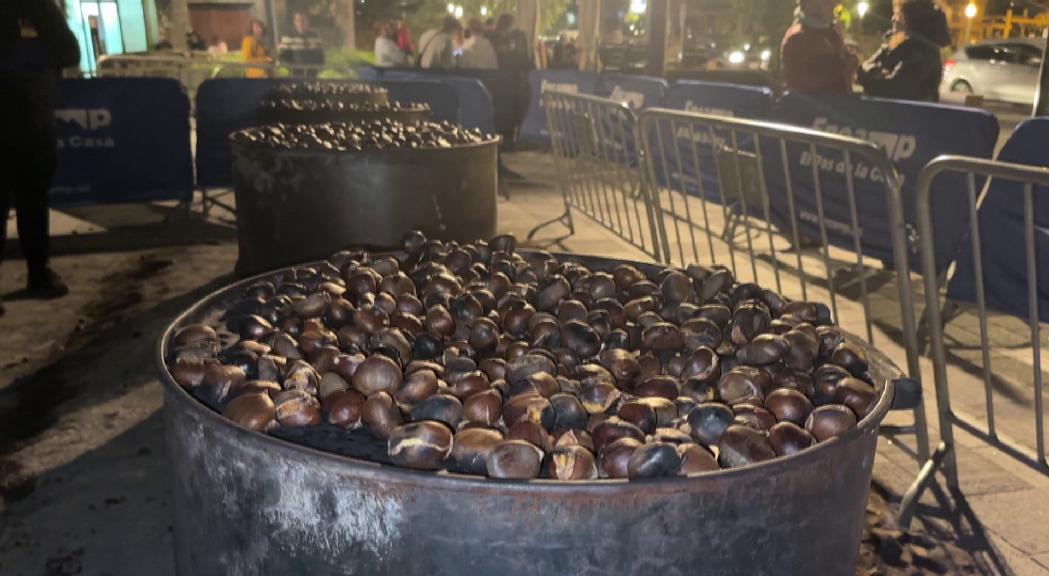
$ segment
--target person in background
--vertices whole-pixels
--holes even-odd
[[[224,55],[228,53],[228,47],[226,43],[220,39],[217,34],[212,36],[207,50],[209,55],[216,56]]]
[[[401,20],[397,20],[395,24],[396,36],[396,42],[399,49],[407,56],[413,55],[416,51],[416,47],[412,39],[412,34],[410,29],[405,22]]]
[[[376,59],[376,65],[380,67],[386,67],[401,66],[406,64],[406,56],[399,47],[395,40],[395,33],[393,27],[387,22],[381,22],[377,25],[374,51]]]
[[[187,46],[190,51],[206,51],[207,46],[196,32],[192,28],[186,33],[187,41]]]
[[[531,97],[531,91],[528,78],[532,63],[532,53],[527,35],[516,27],[516,21],[513,15],[505,13],[499,16],[493,36],[493,43],[497,56],[499,69],[508,75],[517,87],[513,92],[516,96],[506,122],[501,122],[499,129],[506,145],[512,149],[516,144],[518,130],[527,112]]]
[[[422,68],[455,68],[455,52],[462,29],[461,25],[457,19],[451,16],[446,16],[440,28],[428,31],[420,38],[418,64]]]
[[[264,44],[264,40],[266,33],[266,27],[259,19],[253,19],[248,34],[244,39],[242,43],[241,54],[245,63],[264,63],[268,64],[273,62]],[[268,77],[267,70],[260,68],[249,68],[244,75],[248,78],[264,78]]]
[[[0,126],[0,168],[4,177],[0,180],[0,258],[6,239],[7,216],[12,202],[17,212],[17,223],[21,247],[28,269],[27,292],[30,297],[55,298],[68,294],[68,288],[49,265],[49,211],[48,196],[57,162],[56,135],[54,120],[57,75],[61,69],[77,66],[80,60],[80,49],[58,6],[50,0],[5,0],[0,6]],[[0,316],[5,311],[0,302]]]
[[[834,10],[837,0],[800,0],[795,13],[795,22],[786,32],[781,44],[781,71],[783,83],[787,91],[809,95],[849,95],[852,91],[852,81],[855,71],[855,58],[849,55],[841,34],[834,25]]]
[[[498,69],[498,60],[495,50],[490,40],[485,36],[483,25],[479,19],[470,19],[467,28],[470,37],[464,42],[462,55],[459,64],[459,68],[476,69]]]
[[[878,51],[862,65],[859,75],[859,81],[867,95],[886,98],[935,102],[939,101],[939,89],[943,73],[939,42],[943,40],[946,21],[931,0],[904,0],[895,7],[892,32]]]
[[[325,58],[322,41],[310,28],[310,20],[308,15],[302,12],[295,12],[293,20],[293,31],[289,34],[282,37],[278,49],[278,55],[280,62],[293,66],[309,66],[318,67],[306,70],[298,75],[313,79],[318,75],[320,66],[324,66]]]

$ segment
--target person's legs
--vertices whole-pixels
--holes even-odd
[[[12,170],[12,195],[16,210],[21,249],[28,269],[28,289],[31,295],[42,297],[60,297],[69,291],[48,265],[49,247],[49,210],[48,193],[51,186],[56,165],[56,152],[52,138],[45,144],[29,148],[22,148],[12,155],[19,162]]]
[[[7,222],[10,209],[10,201],[11,195],[10,182],[0,179],[0,264],[2,264],[6,250],[7,230]],[[13,159],[10,150],[0,147],[0,173],[10,173],[9,168]],[[5,310],[1,299],[0,302],[0,317],[4,314]],[[0,296],[3,293],[2,276],[0,276]]]

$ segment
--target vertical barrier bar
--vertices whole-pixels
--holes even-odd
[[[693,254],[693,260],[698,263],[698,249],[695,237],[695,227],[692,218],[691,210],[687,188],[685,181],[684,168],[681,158],[680,145],[678,139],[677,121],[670,119],[670,126],[674,147],[678,179],[680,187],[680,191],[685,208]],[[682,259],[681,266],[686,267],[688,263]],[[674,193],[671,189],[669,193]]]
[[[1036,439],[1037,458],[1040,463],[1046,463],[1046,456],[1044,432],[1044,425],[1043,387],[1041,363],[1041,351],[1038,297],[1037,261],[1035,237],[1033,191],[1033,185],[1029,182],[1024,185],[1024,228],[1028,285],[1029,318],[1031,335],[1035,401]]]
[[[723,217],[723,226],[727,227],[730,221],[728,206],[725,195],[725,185],[720,164],[717,159],[718,153],[723,146],[717,138],[712,124],[707,124],[707,128],[713,155],[719,187]],[[730,237],[726,242],[729,251],[731,268],[734,277],[738,280],[734,243]]]
[[[974,174],[970,173],[967,178],[971,244],[973,255],[974,276],[979,317],[986,413],[988,428],[988,432],[991,437],[997,437],[994,413],[994,400],[990,367],[991,361],[989,346],[987,312],[983,272],[982,245],[977,209],[977,197]]]
[[[547,112],[547,129],[550,134],[550,138],[558,184],[560,188],[565,206],[565,214],[568,218],[570,231],[572,229],[571,220],[571,192],[569,185],[565,182],[568,171],[564,165],[567,161],[567,155],[564,145],[564,136],[559,127],[558,118],[561,114],[556,94],[546,92],[543,96]]]
[[[675,238],[678,245],[678,250],[681,262],[683,267],[685,260],[683,243],[678,220],[673,191],[668,188],[668,196],[671,213],[674,224]],[[664,141],[661,126],[661,122],[655,121],[656,138],[660,151],[659,156],[661,160],[663,176],[668,186],[671,180],[667,163]],[[653,193],[662,196],[662,188],[654,181],[652,181]],[[668,253],[668,262],[670,257]]]
[[[765,220],[765,225],[771,257],[774,269],[774,275],[777,292],[782,293],[782,287],[780,273],[779,259],[775,246],[770,209],[770,200],[768,194],[764,166],[764,160],[761,145],[761,136],[754,133],[755,152],[760,191],[762,199],[762,204]]]
[[[753,282],[759,283],[756,260],[754,254],[750,221],[749,216],[744,183],[739,159],[740,153],[738,142],[737,132],[734,128],[731,133],[735,174],[738,186],[739,198],[746,237],[746,245],[751,265]]]
[[[938,276],[936,269],[930,200],[931,186],[941,168],[931,164],[919,176],[917,195],[917,211],[923,273],[930,344],[930,354],[933,360],[934,381],[941,441],[947,448],[942,464],[947,486],[952,489],[957,489],[959,484],[954,450],[953,423],[954,416],[950,408],[950,393],[946,376],[946,364],[942,321],[940,311]],[[897,238],[901,234],[894,234]]]
[[[631,243],[636,243],[634,232],[634,226],[630,219],[630,211],[628,205],[630,201],[629,194],[633,179],[623,169],[626,160],[621,161],[619,148],[612,147],[613,154],[610,163],[615,167],[615,177],[617,184],[612,199],[617,200],[616,209],[621,205],[624,218],[626,222],[628,236]],[[621,123],[621,114],[610,112],[608,130],[610,140],[615,140],[614,129],[616,124]],[[623,149],[623,158],[627,155]],[[623,225],[620,220],[620,228]]]
[[[806,272],[805,271],[799,233],[793,186],[793,180],[791,174],[790,165],[786,142],[785,138],[780,137],[779,139],[781,158],[785,176],[785,185],[791,224],[791,230],[793,246],[796,255],[798,268],[798,276],[800,281],[803,300],[808,300]]]
[[[634,215],[638,223],[638,231],[643,243],[645,235],[642,231],[643,227],[641,220],[641,213],[638,209],[638,202],[637,198],[628,198],[628,193],[624,192],[624,200],[628,199],[634,206]],[[620,142],[626,142],[626,121],[631,119],[626,118],[627,114],[618,114],[619,122],[619,138]],[[642,195],[644,192],[644,184],[639,172],[639,176],[637,181],[638,191]],[[648,228],[652,234],[652,238],[658,247],[659,242],[657,239],[659,236],[656,232],[656,228]],[[624,147],[623,150],[623,157],[627,159],[629,155]],[[659,255],[659,249],[657,248],[655,253]],[[651,220],[651,214],[648,214],[648,219]],[[639,171],[644,168],[638,166]],[[629,218],[629,211],[625,216]],[[644,132],[640,135],[644,138]],[[636,139],[639,134],[635,134]]]
[[[696,134],[694,129],[694,125],[690,122],[688,125],[689,131],[689,138],[697,182],[700,198],[699,198],[703,213],[704,223],[710,255],[710,260],[711,264],[716,261],[716,256],[714,247],[713,236],[710,226],[708,211],[708,203],[699,158],[698,150],[696,144]]]
[[[834,285],[833,270],[830,263],[829,248],[829,242],[826,227],[825,216],[823,206],[823,198],[818,157],[816,144],[811,142],[810,147],[812,173],[814,184],[814,192],[816,201],[825,271],[826,271],[828,289],[830,294],[833,317],[835,322],[841,322],[838,313],[836,291]]]
[[[595,114],[598,118],[596,125],[596,135],[599,142],[599,172],[601,176],[601,186],[606,208],[615,217],[615,230],[622,234],[623,228],[620,213],[615,202],[615,190],[617,186],[614,178],[610,180],[607,175],[608,163],[608,150],[614,147],[614,143],[610,143],[605,137],[604,127],[611,120],[611,112],[605,108],[600,108]],[[613,222],[611,216],[608,224],[611,229]],[[609,188],[612,188],[612,194],[609,193]]]
[[[849,203],[852,231],[853,248],[857,258],[856,273],[860,281],[861,289],[861,299],[864,310],[865,324],[867,335],[867,341],[872,344],[874,343],[869,297],[867,287],[860,228],[856,205],[851,154],[847,149],[844,154],[846,177],[846,189]]]

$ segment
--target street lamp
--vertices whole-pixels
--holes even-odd
[[[971,44],[971,38],[972,20],[976,17],[978,9],[975,3],[971,2],[965,7],[964,14],[966,18],[965,39],[965,44]]]
[[[464,8],[460,5],[456,5],[455,8],[454,13],[454,17],[457,19],[461,19],[463,16],[464,12]]]
[[[482,17],[484,17],[488,15],[488,7],[483,5],[480,9],[480,13]]]
[[[870,6],[869,2],[863,1],[857,4],[857,13],[862,20],[870,10]]]
[[[451,3],[448,3],[446,7],[447,12],[450,14],[454,14],[455,10],[455,4]]]

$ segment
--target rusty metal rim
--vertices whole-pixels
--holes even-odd
[[[165,329],[158,342],[155,357],[163,385],[171,392],[165,399],[177,399],[178,405],[163,408],[195,410],[210,424],[247,442],[261,442],[266,449],[291,451],[330,462],[357,476],[375,481],[413,485],[428,488],[461,491],[485,491],[542,496],[619,493],[642,490],[646,492],[675,493],[688,490],[704,480],[720,479],[741,481],[751,476],[772,474],[781,467],[805,466],[808,461],[818,459],[821,452],[841,443],[855,441],[863,434],[876,434],[881,421],[891,408],[894,391],[894,379],[904,377],[895,364],[880,352],[849,334],[868,354],[873,362],[893,372],[892,376],[876,384],[882,388],[878,401],[873,410],[852,429],[843,435],[795,454],[747,466],[678,477],[643,480],[605,479],[572,482],[544,479],[525,481],[509,481],[462,474],[413,470],[322,451],[238,426],[196,399],[174,381],[166,365],[166,351],[175,331],[189,319],[210,308],[213,303],[258,281],[271,279],[282,268],[251,277],[211,292],[176,317]],[[657,264],[617,259],[604,259],[644,267],[659,266]],[[591,256],[554,253],[559,258],[600,258]],[[305,263],[298,266],[309,266],[315,263]]]

